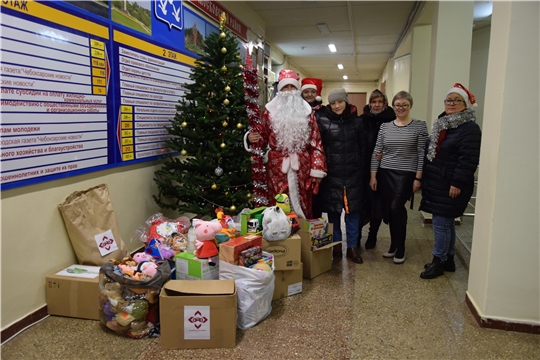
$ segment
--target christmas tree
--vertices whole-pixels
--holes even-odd
[[[190,76],[192,82],[184,86],[188,89],[177,105],[177,113],[172,121],[172,126],[166,128],[172,137],[168,142],[168,148],[183,156],[171,156],[165,159],[162,168],[154,172],[159,194],[153,198],[160,207],[177,210],[181,213],[191,213],[216,217],[216,208],[222,208],[225,214],[235,215],[244,208],[252,206],[252,184],[250,160],[250,153],[246,151],[243,145],[243,138],[248,122],[243,84],[242,68],[237,41],[225,27],[225,17],[223,13],[220,20],[220,32],[207,35],[204,46],[204,55],[197,60]]]

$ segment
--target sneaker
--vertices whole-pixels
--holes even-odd
[[[393,258],[394,264],[400,264],[404,263],[405,259],[405,253],[402,258],[395,257]]]
[[[392,251],[394,252],[389,251],[383,254],[382,256],[385,258],[393,258],[395,255],[397,251],[397,250]]]

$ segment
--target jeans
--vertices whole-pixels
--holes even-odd
[[[352,212],[354,213],[345,214],[345,220],[347,243],[347,248],[356,248],[360,242],[361,235],[360,230],[360,212]],[[329,222],[334,224],[333,237],[334,242],[342,242],[341,219],[341,213],[333,212],[328,212],[328,218]]]
[[[456,238],[455,229],[454,218],[450,218],[436,215],[432,215],[432,223],[434,234],[434,248],[432,254],[437,257],[444,261],[446,261],[448,255],[454,255],[455,251],[455,244]]]

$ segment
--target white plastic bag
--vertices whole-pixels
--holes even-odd
[[[266,208],[263,212],[263,216],[262,227],[263,227],[262,234],[263,238],[268,241],[276,241],[283,240],[289,237],[291,233],[291,222],[290,218],[286,215],[280,207],[276,206]]]
[[[274,291],[274,281],[275,279],[273,263],[271,267],[272,272],[263,271],[235,265],[220,260],[219,265],[220,274],[219,275],[220,280],[227,279],[234,279],[236,284],[238,297],[237,306],[237,327],[242,330],[245,330],[256,325],[263,320],[270,314],[272,309],[271,304]],[[266,256],[273,256],[270,253],[262,252]]]

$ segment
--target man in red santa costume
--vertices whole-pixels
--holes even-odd
[[[303,78],[301,84],[302,98],[309,103],[312,108],[312,110],[316,112],[318,110],[322,107],[322,98],[321,94],[322,90],[322,79],[316,78]]]
[[[246,134],[250,143],[261,142],[262,149],[269,145],[268,160],[266,165],[268,186],[269,205],[275,205],[275,195],[282,193],[288,194],[292,210],[301,218],[312,218],[312,195],[318,191],[318,184],[327,172],[325,157],[318,126],[311,107],[301,96],[299,77],[294,71],[282,69],[279,74],[278,92],[275,98],[266,105],[262,117],[262,126],[259,132],[250,132]]]

